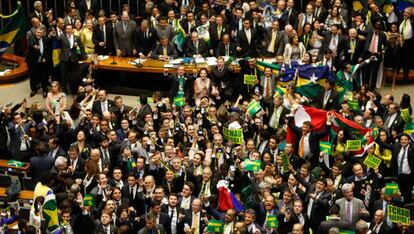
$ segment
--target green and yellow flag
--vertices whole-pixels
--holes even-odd
[[[0,15],[0,17],[6,24],[4,28],[0,29],[0,56],[17,40],[23,37],[27,31],[28,27],[26,22],[28,22],[25,13],[24,15],[24,10],[19,1],[16,10],[10,15]]]

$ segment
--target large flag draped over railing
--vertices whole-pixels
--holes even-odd
[[[21,38],[25,35],[27,27],[27,23],[26,25],[27,20],[25,16],[23,7],[21,5],[18,1],[17,8],[11,15],[1,15],[0,13],[0,18],[3,19],[8,19],[8,21],[4,28],[3,27],[0,31],[0,56],[17,40]]]

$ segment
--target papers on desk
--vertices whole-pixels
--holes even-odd
[[[105,55],[99,55],[98,57],[98,61],[101,61],[109,59],[109,56]]]
[[[217,64],[217,58],[213,57],[208,57],[207,56],[206,61],[209,66],[216,66]]]
[[[133,65],[137,64],[142,63],[146,61],[146,59],[143,59],[139,58],[134,60],[133,61],[132,59],[131,64],[135,64]]]
[[[174,68],[174,64],[170,63],[167,63],[166,65],[165,63],[163,67],[166,68]]]
[[[4,76],[5,75],[11,71],[10,69],[6,69],[5,71],[0,72],[0,76]]]
[[[169,62],[172,64],[180,64],[184,61],[183,60],[182,58],[177,58],[179,59],[175,59]]]
[[[205,59],[201,57],[196,57],[195,59],[195,63],[198,64],[205,63]]]

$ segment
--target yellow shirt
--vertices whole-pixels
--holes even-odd
[[[43,185],[39,182],[38,182],[35,187],[34,190],[33,203],[34,205],[34,201],[37,197],[42,196],[45,198],[46,198],[47,192],[52,189],[47,186]],[[32,209],[34,209],[33,205],[32,204]]]

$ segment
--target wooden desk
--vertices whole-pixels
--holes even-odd
[[[105,60],[99,62],[97,66],[100,69],[109,70],[126,71],[131,72],[154,73],[163,73],[165,68],[164,69],[164,64],[167,64],[167,62],[153,59],[146,59],[146,61],[142,63],[143,65],[142,67],[138,67],[133,64],[128,63],[138,58],[128,58],[113,56],[109,56],[109,59]],[[208,72],[211,72],[211,69],[206,62],[201,64],[189,65],[185,65],[185,71],[192,74],[193,70],[196,69],[198,70],[202,68],[207,68]],[[229,65],[234,68],[234,72],[239,73],[241,68],[237,65]],[[170,73],[176,69],[174,68],[168,68]],[[117,64],[112,65],[113,59],[114,57]]]
[[[23,163],[25,164],[21,167],[16,167],[8,165],[7,162],[9,160],[0,159],[0,171],[4,171],[5,175],[6,174],[9,172],[22,173],[26,178],[29,171],[30,165],[30,163]]]
[[[17,198],[18,201],[27,202],[30,204],[32,204],[34,200],[34,191],[28,190],[21,190]],[[7,197],[7,193],[6,192],[7,188],[3,187],[0,187],[0,197]]]
[[[8,73],[3,76],[0,76],[0,84],[7,83],[9,83],[17,81],[23,78],[28,72],[28,67],[24,57],[16,56],[18,55],[8,54],[3,54],[2,59],[9,62],[16,63],[19,65],[16,69],[12,70]]]

